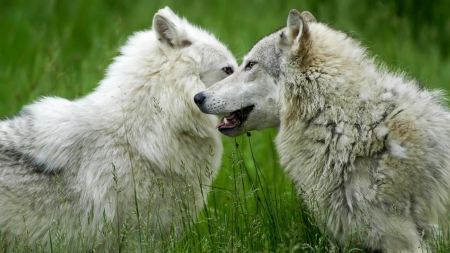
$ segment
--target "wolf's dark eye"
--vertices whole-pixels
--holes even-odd
[[[251,70],[254,66],[255,64],[256,66],[257,62],[251,61],[250,62],[249,61],[245,67],[245,71],[247,71]]]
[[[227,75],[229,75],[233,74],[234,70],[233,72],[233,68],[228,66],[229,67],[225,67],[221,69],[224,71]]]

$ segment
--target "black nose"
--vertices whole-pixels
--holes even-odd
[[[197,93],[194,97],[194,102],[199,106],[201,106],[203,103],[206,97],[203,92],[199,92],[201,93]]]

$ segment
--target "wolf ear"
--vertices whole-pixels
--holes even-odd
[[[317,22],[314,16],[308,11],[303,11],[300,15],[305,22],[310,23]]]
[[[288,42],[292,47],[297,47],[301,44],[309,40],[309,28],[308,23],[313,22],[317,22],[313,15],[309,12],[305,11],[300,14],[297,10],[294,9],[290,11],[288,16],[286,30],[286,34]]]
[[[289,13],[287,21],[286,31],[286,35],[288,40],[288,43],[292,46],[298,44],[299,39],[301,38],[303,27],[303,22],[300,14],[297,10],[293,9]]]
[[[185,33],[180,26],[182,21],[169,7],[165,7],[165,8],[158,11],[155,15],[153,19],[153,29],[156,33],[158,40],[167,45],[171,47],[186,47],[192,44],[187,38]],[[176,23],[180,24],[177,27]]]

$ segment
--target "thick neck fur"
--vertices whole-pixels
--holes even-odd
[[[285,63],[284,74],[284,95],[286,102],[293,103],[294,108],[298,108],[296,116],[307,121],[312,119],[316,116],[328,106],[337,106],[347,103],[344,101],[339,101],[340,98],[345,99],[360,94],[349,94],[356,89],[348,88],[356,85],[361,87],[361,92],[363,92],[365,87],[370,86],[379,74],[373,61],[365,55],[365,50],[359,44],[344,34],[333,30],[320,23],[309,23],[307,27],[307,38],[302,38],[302,43],[299,48],[291,53]],[[337,119],[345,117],[345,113],[340,112]]]
[[[198,65],[194,60],[178,51],[170,52],[164,52],[162,48],[146,46],[154,52],[135,51],[135,48],[145,48],[145,44],[158,44],[151,40],[155,39],[150,32],[137,34],[122,50],[123,55],[117,58],[108,71],[107,78],[101,84],[97,90],[86,99],[93,101],[102,101],[102,99],[111,100],[107,103],[100,102],[97,106],[102,107],[111,103],[122,104],[114,108],[101,108],[106,112],[105,121],[110,118],[116,122],[121,120],[125,123],[129,123],[133,129],[129,129],[129,134],[136,135],[127,137],[139,147],[145,146],[146,140],[145,136],[150,133],[164,131],[152,131],[152,128],[159,127],[165,129],[170,123],[170,129],[175,130],[166,134],[183,134],[187,131],[195,130],[196,134],[204,138],[211,135],[214,129],[209,126],[217,120],[213,117],[202,114],[192,101],[193,96],[206,87],[200,80]],[[174,72],[185,73],[182,77]],[[187,119],[191,119],[190,124],[186,124]],[[160,138],[161,142],[167,138]],[[124,85],[116,85],[120,82]],[[142,66],[137,68],[132,66]],[[110,111],[111,109],[120,111]],[[181,111],[185,113],[176,113]]]
[[[415,82],[407,80],[401,75],[388,73],[383,67],[377,67],[373,60],[365,54],[365,50],[358,43],[341,32],[335,31],[320,23],[308,23],[309,35],[306,48],[301,46],[287,57],[284,64],[280,98],[281,132],[278,142],[281,153],[293,143],[298,146],[301,142],[302,147],[293,154],[282,156],[282,162],[287,168],[302,167],[320,174],[325,170],[336,168],[335,173],[342,173],[344,168],[353,163],[357,156],[372,155],[383,150],[386,129],[381,123],[391,114],[396,112],[396,99],[405,99],[418,96],[419,90]],[[303,133],[299,135],[297,130],[302,129]],[[294,164],[300,162],[305,164]]]

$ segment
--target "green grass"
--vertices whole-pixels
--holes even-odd
[[[42,0],[38,1],[13,0],[0,2],[0,117],[14,115],[25,105],[42,96],[61,96],[72,100],[91,92],[103,76],[108,65],[118,53],[118,49],[133,32],[150,28],[154,12],[167,5],[191,22],[211,31],[227,44],[239,61],[251,47],[260,38],[285,25],[287,14],[291,8],[311,11],[317,19],[343,31],[360,40],[381,60],[415,77],[428,87],[448,90],[450,77],[450,20],[446,12],[447,1],[435,1],[431,4],[418,1],[361,1],[357,0],[265,1],[260,0],[174,1],[86,0],[70,1]],[[215,182],[206,207],[191,227],[180,238],[164,240],[161,252],[327,252],[327,242],[319,233],[313,221],[303,209],[301,201],[296,195],[291,183],[278,164],[278,159],[273,141],[277,131],[267,130],[262,132],[254,132],[251,137],[245,136],[233,139],[223,137],[225,149],[222,168]],[[18,245],[17,251],[26,251]],[[150,247],[143,247],[149,251],[155,250]]]

